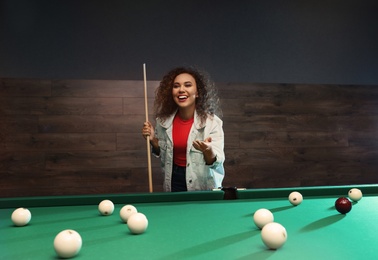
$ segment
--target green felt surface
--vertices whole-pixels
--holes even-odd
[[[138,211],[144,213],[149,221],[149,227],[145,233],[138,235],[132,235],[125,224],[120,221],[119,212],[124,203],[116,204],[115,212],[110,216],[100,216],[96,204],[88,204],[69,206],[56,206],[30,207],[32,218],[30,224],[24,227],[15,227],[9,218],[14,208],[0,208],[0,259],[58,259],[52,246],[55,235],[64,229],[74,229],[81,234],[83,241],[82,251],[73,259],[376,259],[378,241],[377,237],[378,223],[378,198],[371,186],[366,186],[368,190],[360,202],[354,203],[351,212],[345,215],[338,213],[334,207],[334,201],[344,193],[318,196],[305,195],[303,203],[298,206],[293,206],[287,201],[288,190],[282,193],[282,197],[264,198],[252,198],[232,200],[213,199],[212,194],[203,194],[199,197],[188,199],[188,194],[166,195],[174,201],[167,200],[158,202],[146,200],[155,194],[141,195],[127,201],[137,207]],[[261,241],[260,230],[255,227],[252,218],[254,212],[260,208],[266,208],[272,211],[276,221],[284,225],[289,236],[286,244],[278,250],[268,250]],[[252,196],[255,191],[243,191],[244,196]],[[211,199],[205,200],[208,195]],[[363,185],[360,189],[364,192]]]

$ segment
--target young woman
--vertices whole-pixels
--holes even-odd
[[[170,71],[165,75],[156,91],[154,110],[156,117],[156,127],[154,128],[150,122],[145,122],[141,133],[146,139],[149,135],[153,154],[161,159],[161,164],[164,175],[164,190],[173,192],[180,191],[209,190],[221,187],[224,176],[224,142],[223,123],[220,118],[221,114],[218,97],[213,84],[205,74],[193,68],[179,67]]]

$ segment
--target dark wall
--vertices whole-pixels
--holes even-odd
[[[0,77],[27,78],[114,79],[142,79],[142,64],[146,62],[148,78],[156,81],[171,67],[183,64],[195,65],[208,70],[216,82],[320,83],[335,84],[374,84],[378,83],[378,10],[378,2],[373,0],[286,0],[242,1],[178,0],[155,1],[151,0],[131,1],[110,1],[0,0]]]

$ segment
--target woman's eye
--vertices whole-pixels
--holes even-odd
[[[191,83],[184,83],[183,86],[186,87],[191,87],[194,85]],[[179,88],[183,85],[178,84],[174,84],[173,87],[174,88]]]

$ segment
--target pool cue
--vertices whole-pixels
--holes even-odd
[[[148,167],[148,171],[149,187],[149,192],[152,193],[153,191],[152,178],[152,174],[151,157],[150,136],[147,136],[146,140],[147,148]],[[145,108],[146,122],[148,122],[148,108],[147,89],[147,84],[146,69],[146,65],[144,62],[143,66],[144,84],[144,94]]]

